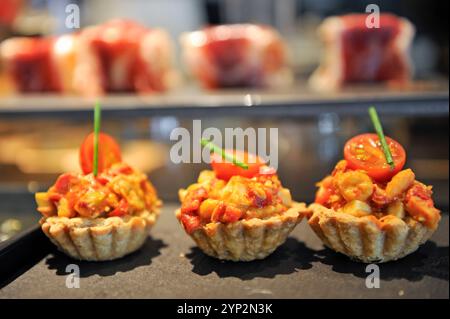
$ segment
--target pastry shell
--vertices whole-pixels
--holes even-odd
[[[144,211],[138,214],[119,217],[95,218],[96,219],[81,217],[70,218],[53,216],[41,219],[40,223],[42,229],[49,239],[62,251],[73,258],[80,260],[93,261],[101,261],[117,259],[138,250],[144,243],[148,235],[150,229],[156,221],[159,214],[159,209],[152,212]]]
[[[371,216],[361,217],[356,217],[348,214],[336,212],[316,203],[309,206],[312,212],[308,222],[313,230],[326,246],[355,260],[366,263],[381,263],[399,259],[417,250],[420,245],[424,243],[431,237],[435,230],[428,228],[421,223],[409,217],[404,220],[394,216],[384,220],[381,228]]]
[[[276,248],[284,243],[288,235],[309,211],[304,203],[295,203],[292,207],[282,214],[266,219],[262,219],[254,218],[233,223],[227,224],[219,222],[211,222],[196,230],[190,235],[203,252],[208,255],[222,260],[241,261],[250,261],[264,258],[271,254]],[[179,220],[181,213],[178,208],[176,215]]]

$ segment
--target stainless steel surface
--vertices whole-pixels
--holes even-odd
[[[321,93],[309,91],[305,85],[299,85],[285,90],[222,90],[209,92],[190,87],[173,91],[167,94],[146,96],[132,95],[114,95],[106,96],[100,99],[105,115],[115,116],[172,115],[195,116],[208,114],[234,116],[312,116],[325,112],[335,112],[341,114],[358,114],[365,113],[368,105],[376,105],[380,112],[403,115],[447,115],[449,98],[448,81],[442,82],[432,82],[416,83],[407,88],[397,89],[374,85],[370,86],[355,86],[346,88],[339,92]],[[22,95],[18,96],[0,98],[0,116],[30,115],[35,116],[63,116],[82,115],[92,110],[94,99],[72,96],[48,95]]]

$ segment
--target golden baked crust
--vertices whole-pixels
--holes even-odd
[[[239,261],[251,261],[257,259],[263,259],[273,252],[277,247],[284,243],[288,235],[309,211],[304,203],[294,203],[290,209],[283,213],[266,219],[253,218],[232,223],[211,222],[196,230],[190,235],[202,251],[206,254],[213,257],[224,260]],[[177,209],[176,214],[177,218],[180,219],[181,210]]]
[[[327,247],[346,255],[355,260],[367,263],[381,262],[385,262],[401,258],[415,251],[418,247],[429,239],[437,228],[428,228],[421,223],[410,217],[403,220],[395,216],[391,216],[387,219],[383,220],[383,227],[379,226],[373,216],[357,217],[347,214],[334,211],[319,204],[311,204],[309,207],[312,212],[308,222],[313,230]]]
[[[148,235],[150,229],[156,221],[159,215],[159,209],[152,212],[145,210],[138,214],[118,217],[96,218],[90,218],[80,217],[70,218],[53,216],[41,219],[40,223],[42,229],[49,239],[62,251],[75,259],[91,261],[102,261],[116,259],[122,257],[135,251],[143,245]]]

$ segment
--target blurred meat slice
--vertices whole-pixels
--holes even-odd
[[[319,28],[319,34],[325,46],[324,58],[319,68],[315,71],[310,79],[310,83],[313,88],[321,91],[338,89],[346,83],[369,82],[393,82],[399,84],[406,84],[411,78],[412,69],[408,53],[414,34],[414,27],[408,20],[389,14],[380,14],[380,28],[370,28],[366,26],[367,15],[361,14],[351,14],[343,16],[327,18]]]
[[[279,34],[270,27],[250,24],[237,24],[208,27],[202,30],[186,33],[181,36],[181,42],[183,49],[184,61],[188,69],[201,83],[204,87],[212,89],[226,87],[256,87],[281,86],[289,84],[292,80],[292,73],[287,67],[287,49]]]
[[[75,79],[76,89],[86,95],[98,95],[107,92],[136,92],[145,93],[165,91],[172,86],[175,72],[172,68],[172,49],[169,37],[165,31],[157,29],[148,29],[134,22],[125,20],[113,20],[102,25],[86,28],[80,35],[80,50]]]
[[[131,21],[123,20],[113,20],[102,25],[89,27],[77,33],[64,35],[58,37],[30,38],[25,37],[8,39],[0,44],[0,54],[7,73],[18,91],[23,93],[36,92],[75,92],[87,96],[96,96],[111,92],[136,92],[141,93],[162,92],[174,86],[178,80],[178,75],[172,66],[172,48],[169,36],[165,31],[157,29],[149,29]]]
[[[53,62],[52,55],[53,49],[55,42],[55,38],[36,38],[19,37],[6,40],[0,45],[0,53],[6,72],[12,80],[17,91],[26,93],[31,92],[42,92],[61,91],[62,85],[59,75]]]

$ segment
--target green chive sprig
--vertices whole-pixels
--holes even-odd
[[[207,139],[201,139],[200,144],[204,147],[205,147],[209,148],[211,152],[221,155],[222,158],[227,160],[235,165],[244,169],[248,169],[248,165],[245,163],[239,160],[233,155],[228,153],[223,149],[219,147],[209,140]]]
[[[373,106],[369,108],[369,114],[370,116],[376,132],[379,138],[387,163],[390,165],[391,169],[395,169],[395,164],[390,150],[385,138],[384,132],[376,110]]]
[[[93,165],[93,173],[96,178],[98,174],[98,162],[99,142],[100,125],[101,121],[101,110],[99,101],[97,101],[95,105],[94,112],[94,144]]]

